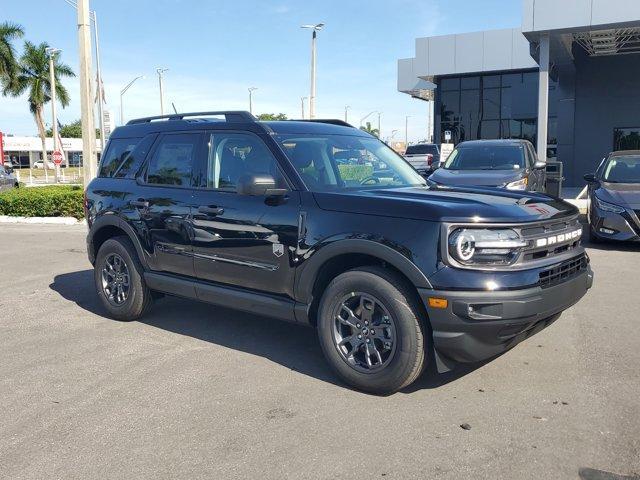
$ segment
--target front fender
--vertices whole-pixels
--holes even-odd
[[[297,273],[295,295],[297,300],[305,304],[310,304],[313,296],[313,287],[319,271],[326,262],[340,255],[349,254],[363,254],[375,257],[393,266],[402,273],[418,288],[433,288],[423,273],[405,254],[401,253],[402,247],[389,242],[385,243],[381,240],[342,237],[337,239],[326,240],[307,253],[308,257],[300,267]]]

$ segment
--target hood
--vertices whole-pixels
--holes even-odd
[[[640,209],[640,184],[624,183],[616,183],[602,182],[596,192],[596,196],[604,200],[626,208],[636,209]]]
[[[471,222],[498,222],[511,223],[528,222],[577,214],[578,210],[567,202],[531,192],[524,192],[479,188],[406,187],[393,189],[373,189],[313,194],[320,208],[333,211],[432,221]]]
[[[514,181],[520,180],[525,174],[525,170],[459,170],[437,169],[429,179],[442,185],[481,186],[498,187]]]

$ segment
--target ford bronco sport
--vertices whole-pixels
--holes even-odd
[[[582,230],[574,206],[537,193],[500,191],[478,188],[444,188],[427,186],[424,179],[401,157],[376,138],[339,120],[259,122],[246,111],[170,115],[133,120],[113,132],[99,166],[99,175],[86,188],[85,206],[89,229],[87,244],[89,258],[94,266],[97,295],[112,318],[131,321],[143,315],[159,292],[316,327],[327,362],[344,381],[359,389],[380,394],[392,393],[412,383],[421,373],[428,358],[434,359],[438,372],[448,371],[460,362],[476,362],[494,357],[553,322],[584,295],[593,282],[588,257],[580,243]],[[365,164],[336,163],[343,151],[357,151],[370,160]]]

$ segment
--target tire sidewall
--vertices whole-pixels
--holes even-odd
[[[344,273],[336,278],[326,289],[321,300],[318,315],[318,333],[323,351],[330,365],[346,382],[366,391],[389,393],[403,386],[414,370],[418,355],[424,355],[422,327],[412,308],[410,300],[388,280],[371,272],[355,270]],[[392,318],[396,332],[396,350],[390,363],[380,371],[369,373],[358,372],[345,361],[336,346],[333,337],[333,315],[344,296],[356,291],[371,294],[384,304]]]

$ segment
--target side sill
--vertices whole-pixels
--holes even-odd
[[[294,323],[306,323],[304,321],[300,322],[296,319],[295,310],[301,308],[293,300],[285,299],[270,295],[253,292],[233,287],[209,284],[202,282],[180,278],[166,274],[151,272],[145,272],[144,276],[146,284],[150,289],[160,291],[164,293],[197,300],[227,308],[248,312],[263,316],[271,317]]]

